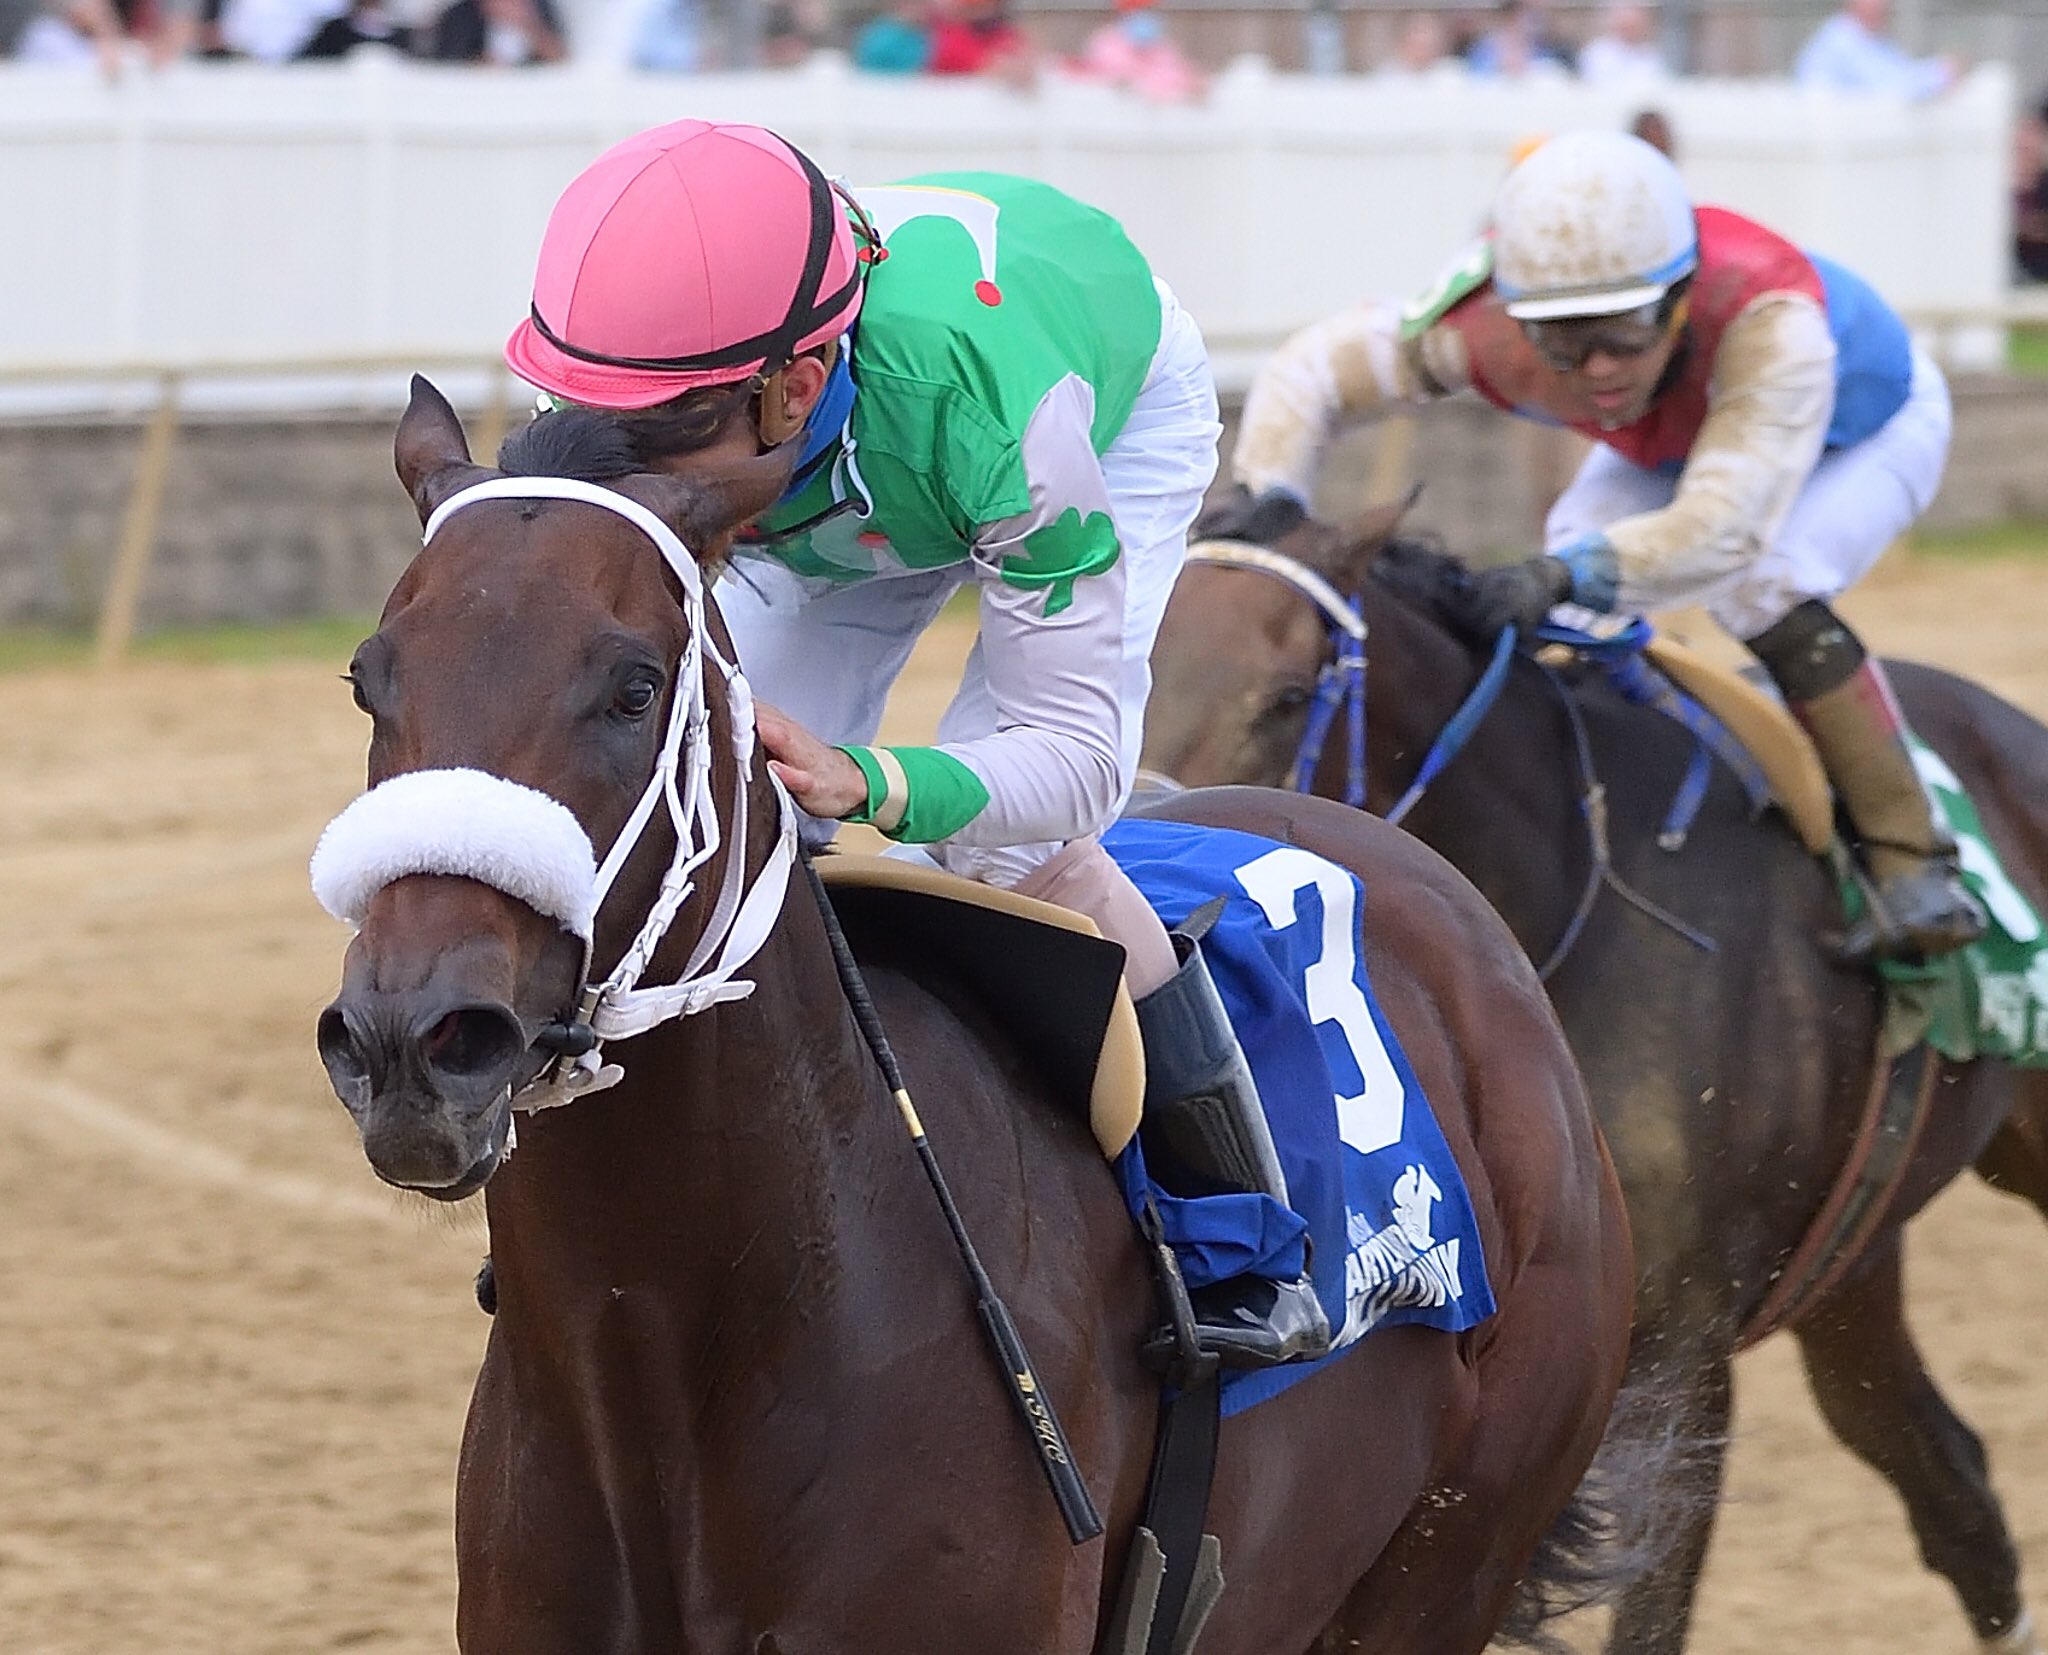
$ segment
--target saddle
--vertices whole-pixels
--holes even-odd
[[[1611,682],[1629,699],[1652,706],[1688,725],[1742,775],[1756,805],[1775,803],[1809,853],[1827,856],[1837,841],[1832,788],[1814,743],[1769,686],[1720,665],[1690,647],[1658,633],[1640,617],[1603,615],[1564,603],[1553,610],[1547,623],[1537,631],[1538,658],[1556,666],[1579,660],[1605,669]],[[1677,700],[1648,687],[1668,684]]]
[[[1114,1161],[1136,1134],[1142,1110],[1145,1070],[1137,1013],[1124,980],[1122,947],[1104,939],[1090,918],[1073,911],[921,865],[883,856],[833,854],[815,861],[855,957],[864,967],[888,966],[968,1005],[1012,1040],[1019,1054],[1060,1101],[1085,1114],[1105,1157]]]
[[[1730,731],[1761,768],[1772,797],[1809,853],[1826,855],[1835,837],[1832,791],[1820,758],[1808,735],[1777,698],[1739,674],[1717,664],[1683,644],[1660,635],[1652,637],[1643,650],[1647,660]]]

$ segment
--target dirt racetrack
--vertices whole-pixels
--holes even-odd
[[[250,668],[138,665],[111,676],[61,669],[0,677],[0,1423],[0,1651],[8,1655],[299,1655],[331,1650],[439,1655],[452,1649],[451,1478],[460,1424],[485,1327],[468,1286],[485,1241],[475,1205],[454,1217],[387,1193],[370,1175],[313,1054],[313,1017],[332,992],[345,937],[308,895],[304,859],[321,826],[360,786],[363,729],[331,662]],[[1891,1492],[1822,1433],[1789,1343],[1775,1341],[1742,1362],[1731,1496],[1712,1559],[1694,1648],[1703,1655],[1964,1651],[1974,1646],[1944,1586],[1922,1570]],[[1950,1192],[1914,1232],[1914,1318],[1937,1375],[1984,1438],[2034,1580],[2037,1611],[2048,1604],[2048,1240],[2035,1216],[1973,1184]],[[2048,566],[2014,561],[1902,563],[1873,577],[1850,608],[1884,648],[1976,672],[2039,715],[2048,716],[2048,655],[2040,641]],[[906,729],[930,723],[964,638],[952,632],[919,657],[898,698]]]

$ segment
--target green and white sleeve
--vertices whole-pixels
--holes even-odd
[[[1122,757],[1125,722],[1143,710],[1124,706],[1125,569],[1101,464],[1091,441],[1094,389],[1071,374],[1053,387],[1036,407],[1018,449],[1030,495],[1026,510],[982,525],[973,540],[982,629],[975,656],[993,705],[991,733],[929,747],[848,748],[870,783],[867,809],[853,816],[904,842],[955,840],[972,846],[999,847],[1078,838],[1107,826],[1128,784]]]

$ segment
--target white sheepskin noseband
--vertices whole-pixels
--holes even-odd
[[[387,884],[410,875],[437,874],[472,878],[514,897],[588,942],[592,936],[597,900],[597,873],[593,845],[571,811],[547,794],[478,769],[427,769],[394,776],[354,800],[323,832],[309,867],[315,895],[330,915],[359,926],[373,897]]]

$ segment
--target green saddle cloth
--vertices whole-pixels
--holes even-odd
[[[1963,879],[1990,915],[1990,929],[1976,944],[1924,964],[1880,961],[1876,967],[1887,994],[1885,1043],[1888,1053],[1897,1054],[1923,1041],[1954,1062],[1989,1058],[2024,1066],[2048,1067],[2048,936],[2030,901],[2008,880],[1974,806],[1958,778],[1939,755],[1909,733],[1908,742],[1938,818],[1945,819],[1956,840]],[[1860,916],[1866,897],[1845,857],[1837,857],[1837,874],[1850,920]]]

